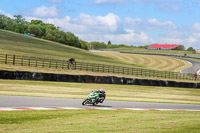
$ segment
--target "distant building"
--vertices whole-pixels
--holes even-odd
[[[147,49],[156,49],[161,50],[159,49],[166,50],[171,50],[181,45],[175,44],[153,44],[149,46],[148,45]]]

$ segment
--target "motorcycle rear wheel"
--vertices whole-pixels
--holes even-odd
[[[94,107],[96,105],[100,102],[97,101],[96,100],[93,104]]]
[[[85,99],[82,103],[82,105],[84,105],[88,103],[88,99]]]

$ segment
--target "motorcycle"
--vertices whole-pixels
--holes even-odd
[[[101,103],[104,101],[104,97],[103,99],[101,98],[100,97],[98,92],[97,91],[93,91],[88,95],[88,99],[87,97],[82,103],[82,105],[90,104],[95,105],[96,105],[100,102]]]

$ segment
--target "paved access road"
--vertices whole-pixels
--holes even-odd
[[[103,101],[105,102],[96,106],[92,106],[90,105],[86,106],[82,106],[82,101],[85,99],[72,99],[56,98],[36,97],[16,96],[2,96],[4,95],[0,96],[0,108],[11,107],[21,108],[32,107],[66,107],[85,108],[128,108],[132,108],[151,109],[165,109],[184,110],[196,110],[200,111],[200,105],[184,104],[176,104],[162,103],[158,103],[140,102],[136,102],[116,101]]]

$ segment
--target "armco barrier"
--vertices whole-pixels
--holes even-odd
[[[194,88],[200,88],[200,83],[185,82],[181,82],[162,80],[142,79],[133,78],[129,78],[110,76],[101,76],[81,75],[74,75],[62,74],[42,73],[37,72],[19,71],[12,71],[0,70],[0,79],[5,79],[22,80],[26,80],[45,81],[49,81],[68,82],[89,83],[94,83],[111,84],[115,84],[134,85],[155,86],[175,87]]]

